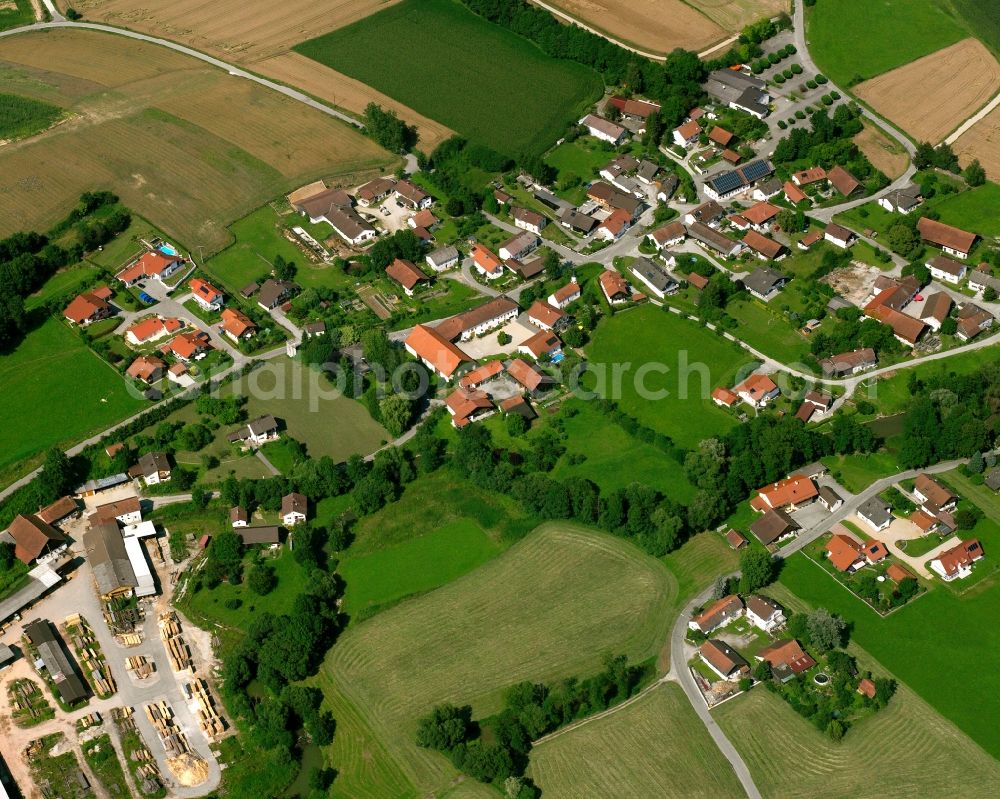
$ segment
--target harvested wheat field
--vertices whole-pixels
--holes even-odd
[[[1000,88],[1000,64],[980,41],[969,38],[860,84],[853,89],[857,95],[870,104],[874,109],[920,141],[939,142],[986,103]]]
[[[953,147],[963,166],[974,159],[978,159],[986,171],[990,179],[1000,183],[1000,107],[997,107],[958,138]]]
[[[867,157],[871,163],[888,177],[893,180],[904,173],[909,162],[909,157],[901,145],[889,137],[878,128],[872,125],[865,125],[864,130],[853,138],[854,142]]]
[[[177,0],[152,6],[143,0],[60,0],[60,7],[72,5],[90,20],[104,22],[180,42],[217,57],[243,65],[252,66],[253,71],[311,94],[322,100],[351,112],[361,114],[368,103],[373,102],[397,112],[401,118],[417,127],[422,148],[429,151],[452,134],[451,130],[359,82],[290,51],[293,45],[347,25],[395,4],[399,0],[331,0],[322,4],[311,0],[290,0],[284,3],[264,2],[260,0],[224,0],[210,5],[198,0]]]
[[[727,37],[727,31],[681,0],[547,0],[547,4],[599,31],[630,45],[654,53],[665,54],[678,47],[698,51]]]
[[[0,236],[25,227],[43,229],[65,214],[83,190],[112,189],[127,205],[189,248],[203,247],[207,255],[231,242],[226,226],[275,196],[308,179],[356,174],[361,178],[391,170],[398,161],[353,128],[272,91],[163,48],[106,34],[77,29],[25,34],[0,40],[0,75],[16,75],[15,89],[21,94],[56,103],[70,112],[68,121],[37,136],[0,148]]]
[[[783,12],[788,13],[789,7],[787,0],[688,0],[688,4],[698,9],[727,32],[738,33],[746,26],[764,18],[772,18]]]
[[[405,122],[416,126],[419,136],[418,147],[426,152],[430,152],[439,144],[454,133],[450,128],[417,112],[366,84],[347,76],[296,52],[287,52],[262,61],[255,65],[255,70],[282,83],[293,86],[335,106],[359,113],[371,102],[395,111]]]

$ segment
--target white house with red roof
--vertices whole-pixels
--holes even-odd
[[[200,278],[193,278],[188,284],[192,292],[193,297],[203,309],[210,311],[217,311],[222,305],[224,300],[224,296],[222,292],[211,284]]]
[[[975,539],[961,541],[954,547],[942,552],[930,562],[930,568],[947,582],[957,579],[963,579],[971,575],[973,564],[985,556],[980,542]]]
[[[780,388],[766,375],[756,373],[751,375],[733,389],[743,402],[757,409],[761,409],[780,394]]]
[[[581,290],[579,285],[575,279],[570,282],[549,295],[548,300],[549,305],[559,309],[563,309],[581,297]]]
[[[164,280],[184,265],[184,259],[178,255],[166,255],[158,251],[151,251],[145,253],[135,261],[117,274],[116,278],[129,287],[144,279]]]

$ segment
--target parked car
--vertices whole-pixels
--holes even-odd
[[[145,292],[140,292],[139,299],[145,304],[150,305],[155,304],[156,300]]]

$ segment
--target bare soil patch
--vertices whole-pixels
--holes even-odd
[[[853,140],[875,167],[881,171],[888,177],[893,180],[904,173],[909,162],[907,154],[897,142],[891,139],[879,129],[871,125],[865,125],[863,131],[855,136]]]
[[[681,47],[697,51],[726,38],[726,30],[693,8],[680,0],[545,0],[548,4],[589,25],[635,47],[657,53],[669,53],[673,48]]]
[[[878,112],[921,141],[938,142],[984,105],[1000,88],[1000,64],[980,41],[969,38],[858,85],[854,91]]]
[[[953,145],[953,149],[958,155],[962,164],[965,165],[974,159],[978,159],[986,171],[991,180],[1000,182],[1000,107],[997,107],[962,135]]]

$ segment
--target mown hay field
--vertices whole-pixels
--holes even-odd
[[[0,148],[0,236],[25,227],[43,229],[64,215],[82,191],[104,188],[118,192],[124,203],[189,248],[204,248],[204,255],[220,249],[232,240],[225,226],[275,196],[307,180],[357,174],[359,179],[392,169],[398,160],[349,126],[269,90],[160,47],[97,32],[64,30],[20,35],[0,41],[0,75],[10,75],[15,92],[64,107],[71,118],[37,137]]]
[[[952,147],[964,166],[974,159],[978,159],[992,181],[1000,182],[1000,106],[998,106],[959,137]]]
[[[904,799],[918,795],[930,799],[976,799],[989,793],[984,786],[1000,784],[1000,764],[904,685],[900,686],[887,708],[852,727],[841,742],[834,743],[778,697],[759,687],[712,712],[716,719],[747,764],[764,799]]]
[[[552,680],[570,676],[586,676],[599,670],[604,652],[625,653],[634,662],[655,656],[668,634],[678,585],[666,567],[622,540],[568,524],[548,524],[533,533],[499,557],[442,588],[387,610],[344,634],[329,655],[317,680],[338,721],[338,733],[326,759],[339,771],[332,795],[345,798],[422,796],[444,789],[456,775],[444,756],[417,748],[413,741],[417,720],[439,702],[470,703],[479,719],[498,710],[503,689],[521,680]]]
[[[858,85],[853,91],[878,112],[920,141],[939,142],[991,99],[1000,88],[1000,63],[979,40],[969,38]]]
[[[539,153],[547,149],[584,110],[601,95],[603,84],[597,73],[579,64],[550,58],[532,43],[475,15],[455,0],[407,0],[349,26],[296,46],[296,52],[359,80],[467,137],[505,154]]]
[[[665,54],[678,47],[698,51],[725,38],[727,29],[694,8],[703,5],[733,5],[727,0],[720,4],[712,1],[686,3],[679,0],[549,0],[546,4],[556,8],[590,27],[622,42],[648,52]]]
[[[673,682],[658,686],[627,706],[559,734],[532,749],[529,774],[541,788],[546,799],[576,799],[580,797],[600,797],[604,799],[725,799],[745,796],[732,770],[690,705],[681,688]]]
[[[688,4],[699,10],[729,33],[738,33],[746,26],[759,20],[772,18],[783,12],[788,13],[790,4],[784,0],[688,0]]]

